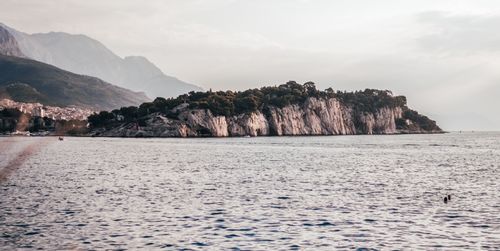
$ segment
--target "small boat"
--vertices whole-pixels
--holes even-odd
[[[245,135],[244,138],[250,138],[252,136],[249,135]]]
[[[60,136],[58,137],[59,141],[63,141],[64,139],[64,137]]]

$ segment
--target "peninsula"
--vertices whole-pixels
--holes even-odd
[[[367,89],[363,91],[349,92],[334,91],[330,88],[324,91],[317,90],[313,82],[302,84],[291,81],[282,85],[248,90],[239,92],[223,91],[191,92],[173,99],[157,98],[152,102],[144,103],[138,107],[131,106],[113,110],[109,112],[105,111],[89,116],[88,121],[88,135],[112,137],[220,137],[243,136],[276,136],[386,134],[443,133],[436,122],[407,107],[406,97],[393,95],[391,91]]]

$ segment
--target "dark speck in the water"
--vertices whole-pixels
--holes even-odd
[[[317,224],[317,226],[333,226],[334,224],[327,221]]]
[[[191,244],[194,244],[192,245],[199,246],[208,246],[208,244],[201,242],[195,242]]]

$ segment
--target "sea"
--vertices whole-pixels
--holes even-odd
[[[114,138],[66,137],[61,141],[54,137],[0,137],[0,250],[500,250],[500,132],[457,133],[413,135],[216,138]],[[451,200],[443,201],[449,194]]]

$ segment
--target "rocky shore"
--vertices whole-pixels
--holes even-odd
[[[351,105],[347,105],[334,98],[321,98],[309,97],[303,103],[288,105],[281,108],[273,106],[266,107],[263,111],[257,111],[231,116],[214,115],[209,109],[190,109],[187,104],[182,104],[169,111],[176,113],[175,117],[165,115],[159,112],[150,114],[142,119],[141,123],[135,122],[129,122],[117,123],[111,127],[95,128],[89,132],[91,136],[120,137],[220,137],[255,136],[287,136],[310,135],[342,135],[371,134],[398,134],[421,133],[439,133],[443,132],[434,122],[423,116],[418,117],[418,121],[407,116],[409,110],[406,106],[398,107],[382,107],[373,112],[359,112]],[[420,121],[422,117],[428,120],[424,125]]]

